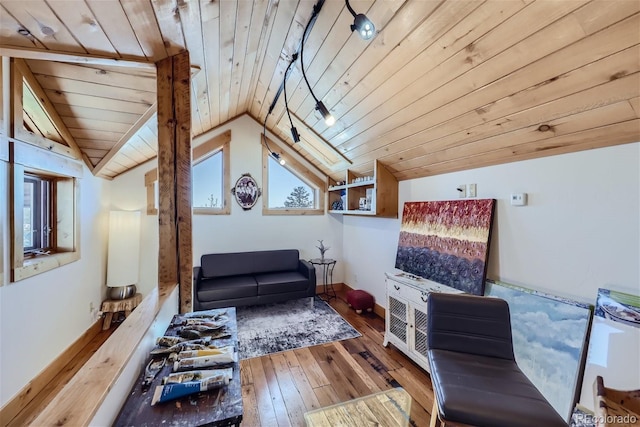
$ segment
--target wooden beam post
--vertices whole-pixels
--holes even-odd
[[[193,264],[192,247],[191,182],[191,133],[190,72],[189,53],[185,51],[157,62],[158,136],[158,167],[159,201],[158,217],[159,225],[159,253],[158,266],[159,292],[164,291],[163,286],[178,283],[180,290],[180,311],[184,313],[192,310],[192,270]]]

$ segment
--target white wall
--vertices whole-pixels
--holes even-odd
[[[262,196],[251,210],[245,211],[231,198],[231,215],[195,215],[193,221],[193,253],[195,266],[200,264],[200,256],[207,253],[220,252],[277,249],[299,249],[302,258],[307,259],[319,256],[318,239],[323,239],[325,246],[332,248],[326,253],[327,257],[341,259],[342,234],[341,229],[341,218],[330,215],[290,216],[262,215]],[[232,129],[231,154],[231,180],[232,186],[243,173],[250,173],[256,180],[261,189],[266,185],[262,181],[262,150],[260,138],[261,126],[248,116],[244,115],[216,132],[213,136]],[[339,283],[342,279],[337,265],[333,280]]]
[[[640,143],[635,143],[472,170],[400,182],[400,208],[407,201],[449,200],[458,198],[457,187],[461,184],[477,183],[478,197],[498,199],[488,266],[488,277],[594,304],[598,287],[605,287],[636,294],[640,292]],[[354,288],[365,289],[374,295],[378,304],[385,305],[384,272],[393,271],[401,219],[344,217],[343,262],[345,266],[345,283]],[[510,206],[509,197],[512,192],[527,192],[529,197],[529,205],[522,207]]]
[[[80,260],[15,283],[6,283],[0,290],[0,404],[6,403],[24,386],[97,321],[97,313],[106,294],[105,280],[106,240],[108,217],[107,207],[110,195],[107,181],[94,177],[85,166],[83,177],[80,181],[80,240],[81,256]],[[7,185],[7,168],[4,162],[0,162],[1,189]],[[3,217],[6,212],[5,200],[1,204]],[[7,224],[3,221],[3,233],[8,233]],[[9,250],[4,250],[4,256],[9,257]],[[95,311],[90,311],[91,305]]]
[[[229,193],[228,198],[231,208],[231,215],[194,215],[192,224],[193,258],[194,265],[200,265],[200,257],[205,253],[298,248],[303,259],[319,257],[318,240],[323,239],[325,246],[331,247],[326,256],[340,260],[342,256],[342,220],[341,216],[327,215],[294,216],[288,215],[262,215],[262,195],[252,210],[244,211]],[[262,149],[260,135],[262,127],[248,115],[244,115],[209,134],[212,138],[230,129],[232,133],[230,166],[231,186],[243,173],[250,173],[260,188],[265,188],[262,179]],[[146,210],[146,191],[144,185],[144,174],[158,165],[154,160],[116,178],[112,183],[112,206],[123,209],[135,209]],[[157,215],[149,216],[143,213],[143,249],[141,265],[141,279],[139,288],[149,290],[157,283],[157,255],[158,251]],[[334,272],[334,283],[342,282],[341,266],[339,261]]]

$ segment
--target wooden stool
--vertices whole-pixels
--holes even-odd
[[[140,304],[142,300],[142,295],[138,293],[132,297],[126,299],[118,300],[107,300],[102,303],[101,311],[106,314],[105,316],[102,329],[105,330],[109,329],[114,313],[124,311],[126,317],[130,314],[132,310]]]
[[[621,427],[630,426],[640,426],[640,389],[626,391],[605,387],[602,376],[597,376],[593,385],[594,391],[596,427],[610,427],[617,425]]]

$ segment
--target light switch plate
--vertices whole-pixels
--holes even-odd
[[[468,189],[468,197],[476,197],[477,193],[476,192],[477,187],[476,184],[469,184]]]

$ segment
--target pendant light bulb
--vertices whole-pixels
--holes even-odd
[[[296,127],[292,126],[291,129],[292,138],[294,142],[294,143],[298,143],[300,141],[300,137]]]
[[[335,123],[335,119],[331,114],[323,103],[322,101],[318,101],[315,108],[319,111],[325,121],[325,124],[330,127],[331,126]]]

